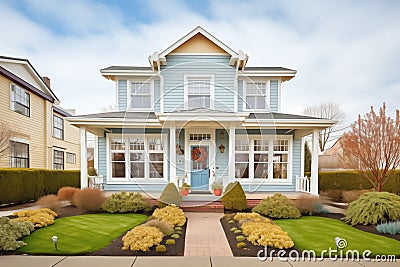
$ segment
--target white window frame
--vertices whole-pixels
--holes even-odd
[[[53,135],[51,135],[55,138],[62,140],[64,140],[65,134],[65,127],[64,118],[58,115],[54,114],[53,115],[52,125],[53,127]],[[62,124],[62,128],[60,128],[56,127],[54,122],[55,118],[60,119]],[[61,137],[59,137],[55,135],[55,131],[56,129],[60,131],[61,133]]]
[[[203,78],[210,79],[210,105],[209,109],[214,109],[215,92],[214,78],[214,74],[184,74],[184,108],[186,111],[189,107],[188,106],[188,100],[189,96],[188,91],[188,84],[189,80],[194,79],[198,79]]]
[[[65,159],[66,163],[69,164],[76,164],[76,153],[68,152],[66,152]],[[72,160],[68,160],[72,158],[74,160],[70,161]]]
[[[153,111],[154,109],[154,80],[144,79],[132,79],[127,81],[127,108],[125,108],[129,111]],[[132,87],[132,83],[148,83],[150,88],[150,107],[148,108],[139,108],[131,107],[132,99],[132,92],[131,94]],[[118,84],[117,87],[118,89]],[[118,96],[118,91],[117,94]]]
[[[65,170],[66,159],[65,158],[65,151],[64,151],[61,149],[53,149],[53,169],[55,170]],[[63,161],[62,166],[62,169],[56,169],[55,166],[56,165],[61,165],[60,163],[55,163],[55,156],[56,152],[58,152],[62,153],[63,157],[62,156]]]
[[[23,88],[15,84],[10,84],[10,109],[16,112],[17,113],[27,117],[30,117],[31,115],[31,95]],[[22,90],[22,92],[28,96],[28,106],[27,106],[24,104],[17,101],[15,97],[16,92],[17,88],[21,90]],[[28,114],[24,114],[17,111],[15,107],[15,103],[16,103],[22,106],[28,110]]]
[[[243,184],[264,184],[279,185],[277,184],[292,185],[293,183],[292,175],[293,157],[292,159],[293,151],[293,135],[279,135],[275,136],[261,135],[236,135],[235,138],[240,139],[248,138],[250,147],[249,166],[249,178],[243,178],[243,179],[235,177],[235,181],[239,181]],[[273,148],[274,140],[288,140],[288,162],[287,179],[274,179],[273,174],[273,156],[274,152]],[[261,140],[268,140],[268,149],[269,147],[268,156],[268,178],[264,179],[260,178],[254,178],[254,140]],[[232,165],[235,166],[235,164]]]
[[[107,134],[106,137],[107,161],[107,184],[118,184],[122,183],[137,184],[159,184],[157,183],[165,184],[168,180],[168,141],[168,135],[163,133],[161,134]],[[145,178],[130,178],[130,154],[129,139],[139,139],[144,139],[144,152],[145,156],[144,169]],[[161,137],[163,145],[163,168],[164,178],[150,178],[149,175],[150,164],[148,143],[150,139],[158,139]],[[112,177],[111,160],[111,139],[121,139],[124,141],[125,149],[125,178],[116,178]]]
[[[268,79],[260,79],[250,80],[246,79],[248,80],[243,80],[243,94],[242,99],[243,103],[242,105],[243,111],[248,111],[265,112],[269,112],[270,110],[270,80]],[[265,83],[266,85],[266,93],[267,94],[263,95],[265,99],[265,109],[248,109],[247,106],[247,84],[250,83]]]
[[[30,145],[29,140],[28,140],[21,138],[15,137],[11,137],[9,141],[10,141],[9,146],[9,150],[10,168],[30,168],[30,162],[31,158],[30,151]],[[24,144],[28,146],[28,166],[26,167],[18,167],[12,166],[12,157],[13,159],[11,152],[11,142]],[[17,158],[19,157],[15,157],[13,158]]]

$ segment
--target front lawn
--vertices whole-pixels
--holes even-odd
[[[362,256],[363,251],[368,250],[372,251],[372,255],[393,255],[400,256],[400,242],[396,240],[389,238],[365,232],[354,228],[338,220],[314,216],[305,216],[298,219],[294,219],[274,220],[274,223],[281,227],[285,231],[287,232],[294,242],[297,249],[304,250],[314,250],[319,256],[322,250],[328,250],[330,247],[336,250],[335,237],[339,237],[346,240],[348,245],[344,250],[358,250]]]
[[[127,231],[138,225],[146,220],[147,216],[140,214],[88,214],[57,219],[53,225],[38,230],[22,240],[28,244],[17,251],[17,252],[31,254],[45,254],[80,255],[97,251],[105,247],[122,234]],[[55,250],[52,240],[53,235],[58,236],[58,250]]]

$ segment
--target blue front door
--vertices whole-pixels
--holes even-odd
[[[205,145],[192,145],[191,148],[191,185],[193,190],[209,190],[209,161],[208,157],[209,151],[209,147]]]

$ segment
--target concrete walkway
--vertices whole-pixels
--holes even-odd
[[[228,242],[226,238],[222,227],[219,220],[225,214],[221,213],[212,213],[186,212],[185,214],[188,219],[188,223],[185,240],[185,256],[233,256]]]
[[[385,263],[377,263],[362,261],[334,261],[327,260],[314,262],[304,261],[287,261],[283,262],[276,258],[271,261],[259,261],[256,257],[252,258],[246,257],[210,257],[206,256],[200,257],[168,257],[164,256],[154,257],[114,257],[92,256],[73,256],[69,257],[61,256],[0,256],[0,266],[9,267],[63,267],[151,267],[155,266],[170,267],[185,267],[189,266],[194,267],[264,267],[269,265],[274,266],[284,266],[288,267],[293,266],[297,267],[316,266],[354,266],[358,267],[363,266],[384,266],[393,267],[398,266],[399,262]]]

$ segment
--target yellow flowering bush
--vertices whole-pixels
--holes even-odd
[[[54,220],[57,215],[55,212],[47,208],[41,208],[43,209],[33,210],[28,210],[18,211],[13,213],[13,216],[17,216],[16,221],[28,221],[34,224],[35,227],[38,228],[44,227],[50,225],[54,223]]]
[[[266,246],[273,247],[281,249],[285,249],[290,248],[294,246],[293,240],[289,237],[287,232],[285,232],[278,226],[272,224],[268,222],[246,222],[242,224],[242,228],[243,234],[247,236],[247,240],[253,244],[259,246]]]
[[[136,251],[140,250],[143,251],[148,251],[150,247],[155,245],[159,245],[164,235],[158,228],[150,226],[145,226],[141,225],[136,227],[131,230],[122,238],[123,244],[122,250],[128,250],[128,249]]]
[[[183,211],[179,207],[175,206],[167,206],[165,207],[160,209],[158,208],[153,212],[153,216],[161,221],[163,221],[167,222],[172,225],[177,226],[182,226],[186,223],[186,218]]]
[[[243,213],[237,212],[233,219],[238,222],[242,220],[250,220],[256,222],[271,222],[271,220],[262,216],[259,214],[254,212],[248,213]]]

